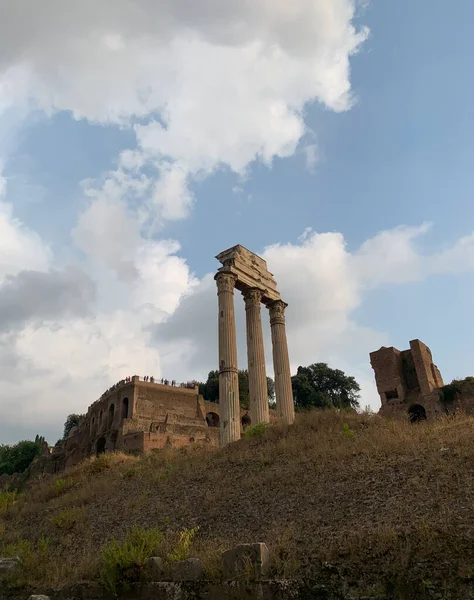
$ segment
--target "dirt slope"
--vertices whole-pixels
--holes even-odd
[[[196,448],[183,452],[169,452],[142,458],[121,455],[105,456],[85,463],[66,474],[33,484],[1,518],[0,555],[21,551],[31,553],[26,581],[35,585],[57,585],[96,577],[100,564],[100,548],[111,535],[121,539],[133,524],[163,529],[169,548],[182,529],[199,526],[190,555],[202,557],[208,577],[219,578],[219,552],[237,543],[263,541],[271,548],[274,577],[316,577],[322,581],[344,580],[347,586],[362,590],[402,588],[405,581],[420,589],[432,586],[454,588],[474,580],[474,418],[460,415],[431,425],[383,421],[377,417],[347,413],[317,412],[299,416],[297,424],[289,428],[272,427],[261,437],[245,439],[224,449],[210,452]]]

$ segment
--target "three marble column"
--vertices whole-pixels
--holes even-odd
[[[221,410],[221,445],[240,440],[240,410],[236,335],[234,305],[234,291],[237,277],[231,273],[219,272],[216,276],[219,303],[219,395]],[[252,425],[269,422],[269,411],[263,337],[260,306],[264,292],[256,288],[244,288],[243,295],[245,300],[248,364],[250,415]],[[276,409],[280,419],[285,423],[294,423],[294,408],[284,314],[287,304],[278,299],[268,305],[270,319],[275,379]]]

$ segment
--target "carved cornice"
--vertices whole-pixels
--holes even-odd
[[[237,279],[237,277],[230,273],[223,273],[221,272],[216,274],[215,278],[217,285],[218,293],[223,292],[229,292],[233,293]]]
[[[243,296],[245,301],[246,309],[254,308],[255,307],[259,307],[262,300],[263,295],[263,291],[256,288],[248,288],[243,291]]]
[[[271,325],[278,323],[285,324],[285,310],[287,307],[289,305],[281,300],[277,300],[271,304],[267,307],[270,313],[270,321]]]

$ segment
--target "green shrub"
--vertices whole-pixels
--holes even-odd
[[[199,529],[199,526],[191,529],[185,529],[180,532],[178,541],[173,551],[168,555],[168,559],[172,561],[179,561],[186,560],[189,556],[189,551],[194,537]]]
[[[132,529],[128,531],[123,542],[113,538],[102,547],[101,554],[103,566],[100,575],[101,583],[109,590],[116,594],[120,589],[127,590],[132,583],[140,581],[142,570],[146,560],[155,554],[163,538],[162,532],[156,528],[150,529],[140,528],[135,524]]]
[[[245,437],[261,437],[264,435],[268,428],[268,424],[266,423],[261,423],[252,426],[247,429],[244,433]]]
[[[348,424],[347,423],[343,423],[342,426],[342,430],[345,437],[353,437],[354,433],[350,428]]]
[[[21,562],[21,569],[16,569],[11,572],[7,572],[4,576],[8,588],[14,588],[26,586],[33,581],[41,580],[48,575],[48,571],[52,568],[51,561],[49,537],[42,537],[35,543],[29,540],[21,538],[15,541],[7,544],[0,544],[0,555],[13,557],[18,556]]]
[[[63,510],[57,516],[52,519],[53,524],[57,527],[62,530],[70,530],[74,528],[76,524],[84,520],[84,510],[77,507],[72,508]]]
[[[6,486],[3,491],[0,491],[0,515],[5,515],[11,508],[17,500],[17,491],[8,491]]]

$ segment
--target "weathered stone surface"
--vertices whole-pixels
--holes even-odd
[[[163,577],[164,573],[163,562],[160,557],[149,557],[145,563],[143,573],[145,580],[150,581],[161,581]]]
[[[45,595],[41,595],[42,594],[38,595],[31,595],[29,598],[29,600],[50,600],[50,597]]]
[[[14,569],[19,566],[20,562],[20,558],[18,557],[0,557],[0,571],[8,571]]]
[[[176,581],[197,581],[201,579],[203,575],[201,561],[196,558],[193,558],[177,562],[174,569],[173,578]]]
[[[260,579],[268,577],[269,571],[269,554],[268,547],[263,543],[255,543],[253,544],[242,544],[222,553],[222,564],[225,578],[229,579],[243,577],[247,577],[250,579]]]

